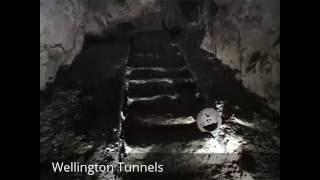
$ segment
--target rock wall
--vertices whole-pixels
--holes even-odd
[[[234,70],[238,71],[237,78],[242,81],[244,86],[259,96],[266,99],[270,107],[280,112],[280,0],[213,0],[211,1],[206,1],[204,7],[203,19],[206,26],[206,34],[202,43],[201,48],[209,52],[216,54],[217,58]]]
[[[280,0],[204,0],[203,20],[206,25],[206,33],[202,43],[201,48],[216,55],[222,62],[238,72],[237,78],[242,80],[244,86],[259,96],[267,99],[269,106],[280,112]],[[44,90],[48,81],[54,80],[58,68],[62,65],[71,63],[82,47],[84,39],[84,34],[92,34],[103,35],[120,23],[130,23],[137,31],[157,29],[161,29],[161,22],[160,3],[156,0],[137,0],[133,1],[119,0],[110,0],[106,1],[98,0],[40,0],[40,90]],[[216,6],[212,6],[212,1]]]
[[[106,30],[112,29],[119,24],[124,23],[130,23],[135,28],[139,30],[157,29],[161,28],[160,13],[160,3],[156,0],[119,0],[111,0],[103,1],[99,0],[90,2],[89,11],[88,15],[86,17],[86,25],[85,29],[87,34],[103,35]]]
[[[88,4],[89,3],[85,0],[80,1],[76,0],[40,0],[40,91],[46,87],[46,83],[50,80],[53,80],[56,73],[60,65],[70,63],[75,56],[80,50],[82,45],[83,39],[83,18],[85,14]]]
[[[117,24],[130,22],[132,25],[141,29],[159,28],[161,27],[160,18],[160,5],[154,0],[137,0],[133,1],[113,0],[60,0],[40,0],[40,90],[45,90],[47,81],[53,81],[57,72],[58,68],[62,65],[71,63],[82,48],[84,38],[84,34],[92,34],[103,35],[108,30],[113,29]]]

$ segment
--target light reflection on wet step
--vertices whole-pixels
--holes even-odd
[[[174,94],[176,95],[158,95],[150,97],[144,97],[132,98],[128,98],[128,105],[132,104],[133,102],[140,101],[152,101],[165,97],[169,98],[173,100],[177,99],[179,96],[179,94]]]
[[[172,84],[176,82],[185,82],[185,83],[189,82],[194,83],[194,80],[192,79],[177,79],[161,78],[154,78],[156,79],[152,79],[136,80],[129,80],[129,83],[135,84],[139,84],[154,83],[167,83]]]

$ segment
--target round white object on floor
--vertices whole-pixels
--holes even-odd
[[[221,116],[219,112],[213,108],[205,108],[199,113],[196,120],[198,128],[201,132],[208,132],[212,133],[219,128],[222,122],[222,120]]]

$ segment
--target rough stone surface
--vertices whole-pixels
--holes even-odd
[[[279,179],[280,170],[279,165],[280,149],[279,126],[278,116],[267,116],[250,110],[234,101],[224,100],[211,102],[209,106],[215,108],[213,117],[206,116],[205,121],[209,118],[219,119],[215,131],[207,134],[199,131],[196,121],[191,115],[192,110],[198,111],[196,102],[202,101],[194,94],[193,88],[182,87],[168,91],[155,91],[157,82],[149,80],[159,80],[159,73],[153,73],[149,72],[158,67],[169,76],[166,61],[154,61],[162,55],[166,54],[171,63],[178,60],[184,50],[174,41],[169,39],[166,46],[162,46],[164,38],[159,38],[161,34],[153,32],[153,39],[149,37],[148,41],[135,37],[130,55],[128,59],[127,80],[128,94],[127,109],[127,115],[124,122],[124,149],[126,155],[124,159],[125,165],[138,164],[153,164],[157,162],[164,165],[164,172],[156,174],[123,172],[120,174],[124,180],[141,179],[188,179],[192,180],[223,179],[247,180],[256,179]],[[205,64],[204,60],[208,59],[195,50],[191,50],[193,46],[200,46],[196,43],[188,43],[192,46],[187,48],[189,58],[184,66],[190,66],[196,77],[200,77],[204,70],[207,77],[218,81],[218,77],[223,78],[223,83],[230,83],[225,76],[209,74],[206,67],[217,67],[216,70],[208,69],[212,71],[224,71],[222,63]],[[133,76],[136,72],[144,68],[137,66],[136,58],[150,55],[148,67],[144,67],[148,72],[139,76]],[[216,92],[226,91],[226,89],[230,89],[240,97],[248,96],[234,86],[223,86],[219,82],[212,86]],[[156,54],[150,53],[165,51],[169,53],[169,49],[176,49],[178,53],[172,52],[171,56],[167,53]],[[173,95],[170,99],[166,94],[187,95],[180,99]],[[167,77],[165,82],[173,82],[164,87],[172,86],[174,82]],[[200,124],[204,127],[218,121],[209,121],[209,123]],[[143,85],[140,93],[132,92]],[[158,45],[152,47],[150,41],[155,41]],[[250,103],[249,98],[245,98],[246,104]],[[223,98],[223,94],[219,92],[219,97]],[[198,87],[204,87],[201,82]],[[196,55],[194,59],[190,54]],[[150,74],[152,74],[154,79],[150,78]],[[196,42],[192,38],[190,42]],[[181,79],[180,75],[175,77]],[[190,34],[189,38],[194,37]],[[223,74],[232,74],[228,72]],[[219,114],[218,118],[214,116]]]
[[[88,16],[86,18],[86,33],[91,34],[96,34],[100,35],[104,33],[104,31],[109,29],[121,23],[129,23],[140,30],[143,30],[155,28],[159,29],[161,27],[160,18],[160,4],[155,0],[145,0],[125,1],[121,2],[119,1],[114,0],[110,1],[93,1],[90,3]]]
[[[85,164],[108,164],[117,165],[119,161],[119,157],[121,152],[122,142],[120,138],[121,128],[120,121],[122,116],[120,112],[123,108],[124,92],[124,69],[128,53],[128,42],[117,39],[114,41],[85,42],[81,51],[76,57],[72,64],[59,69],[56,80],[48,90],[40,93],[40,179],[102,179],[116,179],[116,172],[107,172],[94,174],[93,176],[79,173],[68,174],[60,173],[51,173],[51,162],[59,161],[67,163],[73,160]],[[47,94],[51,94],[46,103],[41,106],[41,93],[47,98]]]
[[[216,55],[222,62],[238,72],[237,78],[242,81],[244,86],[259,96],[265,98],[268,102],[269,106],[280,113],[280,0],[229,0],[225,1],[219,0],[213,0],[216,5],[218,10],[216,14],[212,14],[214,6],[205,5],[203,17],[206,24],[207,31],[202,43],[201,48]]]
[[[238,72],[236,78],[242,81],[244,86],[257,95],[266,99],[270,107],[280,112],[280,0],[213,0],[204,2],[203,17],[207,31],[202,43],[201,48],[216,55],[222,62]],[[48,81],[54,80],[57,70],[61,65],[71,63],[80,50],[82,46],[85,33],[89,34],[104,35],[121,23],[130,23],[137,31],[155,29],[161,28],[161,20],[160,3],[155,0],[119,1],[114,0],[110,1],[99,1],[55,0],[50,1],[40,0],[40,90],[44,90]],[[214,7],[209,5],[210,2],[215,2],[218,11],[216,12]]]
[[[42,0],[40,2],[40,90],[44,89],[46,84],[49,79],[53,79],[60,65],[70,63],[71,61],[80,50],[82,45],[83,37],[82,19],[86,11],[87,1],[67,0],[52,0],[48,1]]]
[[[74,128],[81,119],[83,115],[82,108],[83,104],[79,96],[79,90],[61,90],[56,91],[54,98],[51,104],[47,106],[40,111],[40,179],[76,179],[80,178],[93,179],[116,179],[114,172],[109,172],[97,173],[92,176],[86,175],[88,174],[75,173],[67,175],[62,173],[52,174],[51,168],[49,168],[52,162],[62,162],[67,163],[72,162],[72,160],[86,164],[104,164],[116,166],[119,161],[119,155],[121,152],[121,140],[117,139],[112,141],[107,141],[97,138],[97,133],[81,133]],[[118,131],[113,131],[112,133],[114,137],[118,137]]]
[[[114,0],[110,1],[104,1],[100,0],[96,1],[80,0],[49,0],[51,1],[41,0],[40,3],[40,90],[45,89],[48,81],[54,79],[58,69],[62,65],[71,63],[82,48],[84,38],[84,34],[88,34],[103,35],[105,31],[112,29],[117,25],[121,23],[130,23],[135,27],[139,27],[140,30],[144,29],[160,28],[160,5],[155,0],[119,1]]]

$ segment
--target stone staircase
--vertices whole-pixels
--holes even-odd
[[[201,133],[197,128],[195,121],[195,117],[204,106],[204,101],[201,97],[198,90],[196,81],[188,69],[185,61],[179,48],[167,34],[163,32],[148,32],[136,35],[132,41],[130,55],[128,60],[126,73],[127,91],[127,96],[126,119],[123,125],[125,144],[124,148],[125,156],[122,160],[127,165],[151,165],[156,162],[165,166],[164,173],[121,173],[122,179],[130,180],[169,179],[187,179],[192,180],[221,179],[233,177],[233,179],[253,179],[250,174],[239,165],[242,163],[241,155],[242,147],[248,138],[242,132],[250,132],[253,140],[260,136],[256,134],[256,129],[244,126],[235,119],[229,118],[219,129],[213,137],[205,133]],[[259,143],[254,142],[249,145],[250,147]],[[267,142],[272,141],[268,138]]]
[[[127,74],[128,112],[126,123],[127,142],[139,141],[138,134],[147,137],[143,132],[147,133],[151,128],[154,133],[155,127],[159,132],[157,133],[167,136],[168,128],[175,126],[181,126],[195,122],[190,116],[194,116],[198,113],[203,102],[198,91],[196,82],[187,67],[181,52],[177,46],[166,33],[159,33],[137,35],[132,42],[132,48],[128,62]],[[160,138],[159,135],[155,137]]]
[[[127,80],[127,117],[124,126],[124,130],[126,146],[127,159],[125,160],[127,164],[151,164],[164,160],[163,164],[171,164],[167,160],[172,158],[175,153],[164,149],[171,149],[176,142],[178,148],[182,148],[182,142],[191,141],[204,136],[197,129],[194,118],[203,106],[204,102],[199,93],[196,82],[188,68],[181,52],[178,47],[165,32],[154,32],[136,35],[132,41],[131,52],[128,61],[126,74]],[[146,173],[132,174],[128,173],[123,179],[135,179],[166,178],[162,175]],[[155,148],[147,154],[146,150],[154,146],[165,147],[163,148]],[[165,174],[170,173],[167,169]],[[146,157],[140,158],[141,155]],[[181,157],[176,159],[181,160]]]

